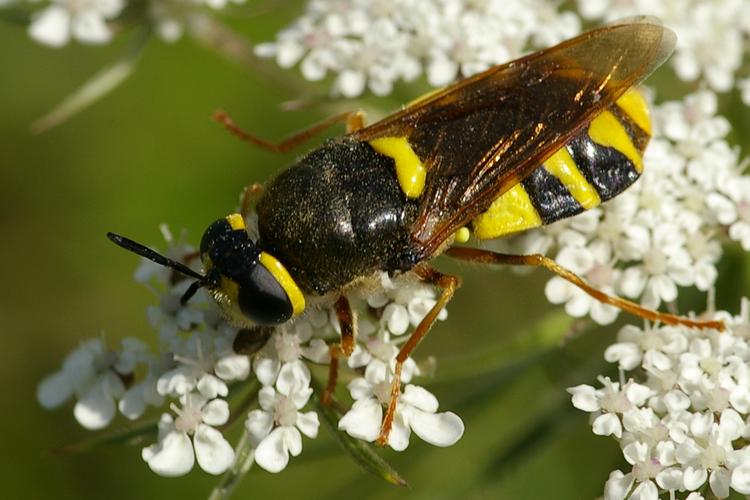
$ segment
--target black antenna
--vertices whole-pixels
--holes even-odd
[[[181,301],[184,304],[197,290],[201,286],[205,286],[205,276],[201,275],[180,262],[175,261],[156,252],[139,243],[117,234],[108,231],[107,237],[116,244],[125,249],[161,265],[175,270],[187,276],[195,278],[199,280],[199,285],[193,284],[186,292]]]

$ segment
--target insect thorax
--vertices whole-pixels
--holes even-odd
[[[406,271],[415,263],[409,259],[409,234],[418,208],[416,202],[408,200],[399,186],[394,169],[393,160],[376,152],[367,143],[345,139],[328,141],[270,181],[257,207],[261,247],[282,261],[302,289],[308,293],[323,294],[339,289],[357,279],[379,271]]]

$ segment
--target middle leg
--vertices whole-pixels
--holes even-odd
[[[322,397],[322,402],[327,405],[331,403],[333,394],[336,388],[338,376],[339,359],[349,357],[353,352],[355,345],[355,339],[356,327],[355,318],[348,299],[342,295],[336,302],[334,306],[339,323],[341,332],[341,343],[330,346],[330,358],[328,382]]]
[[[456,276],[444,274],[426,265],[415,269],[416,273],[423,282],[433,284],[441,289],[441,293],[436,303],[418,325],[407,341],[403,345],[396,357],[396,361],[391,388],[390,401],[383,420],[379,437],[377,439],[377,443],[382,446],[387,445],[401,389],[401,372],[404,363],[427,334],[440,312],[451,299],[455,291],[460,285],[460,279]]]

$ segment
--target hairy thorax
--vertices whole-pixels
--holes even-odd
[[[409,270],[414,264],[409,259],[410,231],[418,208],[416,202],[408,200],[399,186],[391,159],[376,152],[366,143],[344,139],[326,143],[271,180],[257,206],[260,246],[283,263],[302,289],[308,294],[323,295],[381,271],[394,272]]]

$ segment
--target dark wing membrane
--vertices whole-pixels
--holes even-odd
[[[420,198],[420,210],[412,233],[417,259],[429,258],[449,236],[488,208],[492,201],[524,178],[603,110],[613,104],[627,89],[641,81],[666,60],[673,50],[676,36],[651,18],[638,18],[596,29],[556,46],[489,70],[451,85],[370,126],[350,134],[353,139],[367,141],[382,137],[405,137],[427,168],[426,186]]]

